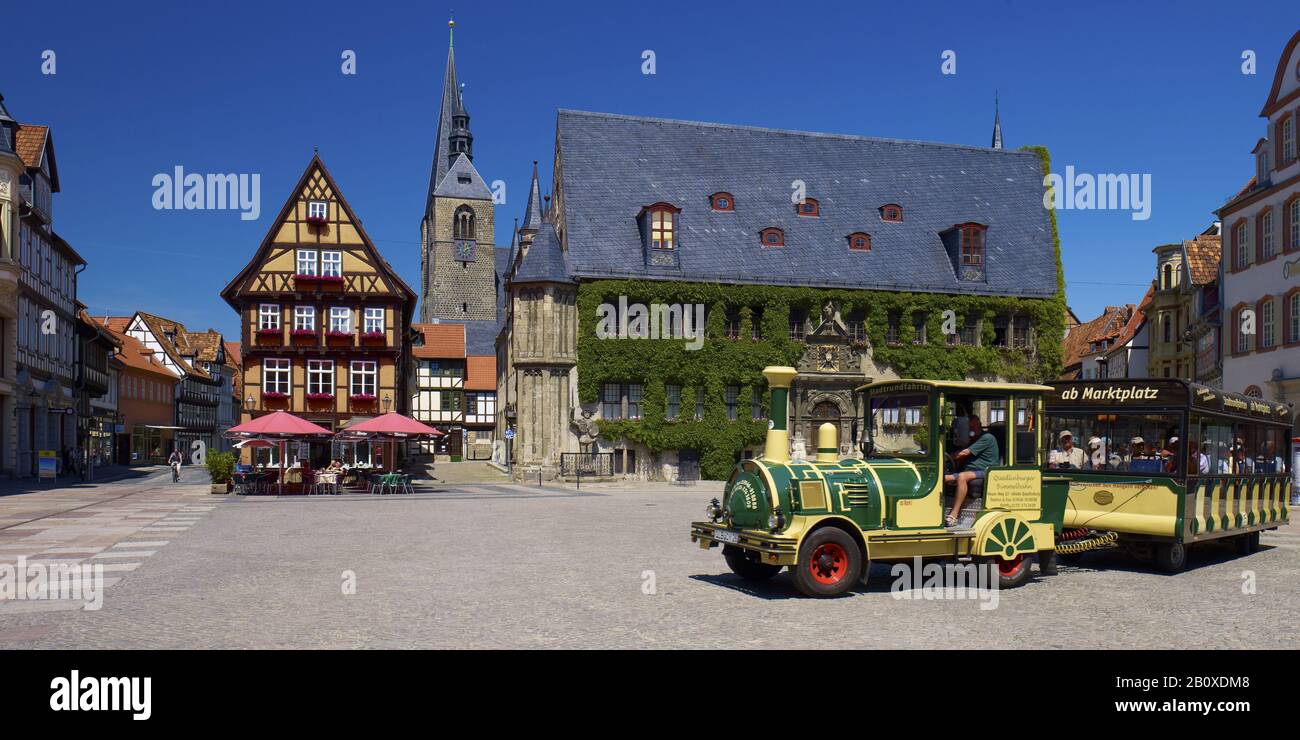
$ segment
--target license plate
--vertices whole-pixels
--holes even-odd
[[[740,537],[739,533],[722,530],[714,530],[714,538],[719,541],[729,543],[735,544],[739,543]]]

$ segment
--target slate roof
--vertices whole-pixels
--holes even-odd
[[[121,343],[120,351],[115,355],[127,368],[148,373],[175,382],[178,378],[155,358],[153,353],[138,340],[128,335],[115,331],[109,330]]]
[[[530,247],[521,260],[511,279],[512,283],[539,282],[552,282],[571,283],[565,254],[553,225],[544,220]]]
[[[430,196],[444,179],[451,163],[449,138],[452,128],[452,115],[460,106],[460,95],[455,66],[454,49],[449,48],[441,99],[429,188]]]
[[[1043,173],[1037,153],[561,110],[557,123],[569,276],[583,277],[637,277],[942,292],[959,292],[1046,297],[1056,292],[1056,267],[1049,213],[1043,206]],[[679,271],[646,271],[636,217],[643,207],[662,201],[678,206]],[[967,221],[987,225],[986,282],[959,281],[939,234]],[[820,202],[820,218],[796,217],[790,195],[793,180],[805,182],[807,196]],[[760,247],[758,231],[771,225],[785,230],[785,248]],[[722,190],[735,196],[735,212],[715,213],[708,206],[708,196]],[[861,230],[872,236],[871,252],[849,252],[846,236]],[[883,223],[877,208],[891,202],[904,207],[903,223]]]
[[[526,230],[536,230],[540,225],[542,220],[541,207],[541,201],[537,161],[534,161],[529,194],[526,205],[524,222],[520,228]]]
[[[489,188],[468,157],[464,154],[458,154],[454,162],[434,191],[433,195],[472,199],[481,199],[492,200],[492,194]],[[467,179],[470,181],[462,183],[461,179]]]

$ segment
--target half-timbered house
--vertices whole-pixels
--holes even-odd
[[[319,157],[314,156],[250,262],[222,291],[222,296],[241,316],[242,421],[275,410],[285,410],[334,431],[344,428],[353,420],[407,407],[402,345],[415,305],[416,295],[381,256]],[[331,455],[356,456],[357,448],[335,449],[322,445],[311,448],[312,465],[324,464]]]

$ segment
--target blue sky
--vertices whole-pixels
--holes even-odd
[[[1153,272],[1153,246],[1191,237],[1211,223],[1213,210],[1244,185],[1254,167],[1250,151],[1264,129],[1258,116],[1283,46],[1300,24],[1291,2],[1256,2],[1225,24],[1222,3],[1086,3],[1075,7],[1031,2],[801,3],[780,2],[408,3],[318,1],[310,4],[230,1],[197,11],[182,3],[30,3],[17,5],[19,33],[0,46],[0,91],[15,119],[52,125],[63,190],[55,200],[55,226],[90,262],[80,281],[81,299],[97,314],[148,310],[237,337],[237,316],[217,295],[251,255],[314,151],[319,152],[380,250],[412,285],[419,280],[418,229],[428,177],[447,42],[446,19],[455,7],[457,61],[475,140],[475,163],[487,181],[505,180],[509,201],[497,210],[497,242],[508,243],[510,223],[523,209],[531,163],[539,159],[548,185],[557,107],[984,146],[990,142],[994,90],[999,91],[1006,146],[1046,145],[1056,170],[1152,174],[1152,217],[1138,222],[1122,211],[1068,211],[1059,213],[1069,303],[1085,321],[1107,305],[1138,301]],[[262,217],[244,222],[235,211],[157,211],[151,206],[153,176],[179,165],[191,172],[260,173]],[[356,50],[357,75],[340,73],[342,50]],[[1258,55],[1257,75],[1243,75],[1241,55],[1248,48]],[[940,74],[943,50],[957,52],[956,75]],[[641,74],[641,52],[656,52],[657,74]],[[41,74],[42,51],[56,52],[57,74]]]

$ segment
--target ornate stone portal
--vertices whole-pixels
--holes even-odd
[[[794,421],[792,432],[806,440],[816,440],[818,427],[825,422],[835,423],[839,435],[841,455],[846,455],[852,451],[851,429],[856,413],[852,390],[868,381],[864,373],[866,348],[865,342],[856,346],[836,304],[828,300],[822,307],[819,322],[806,334],[804,354],[797,367],[799,374],[792,387],[792,417]]]

